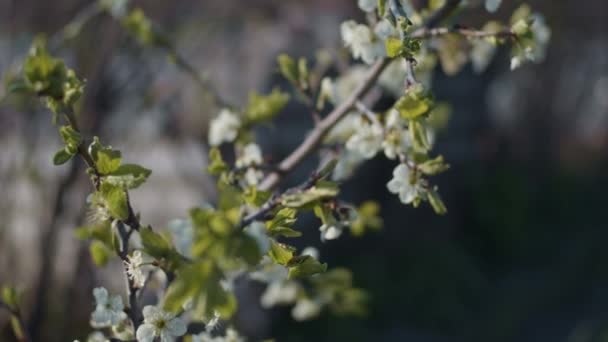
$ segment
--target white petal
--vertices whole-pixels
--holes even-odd
[[[184,335],[187,331],[187,327],[186,324],[183,319],[182,319],[178,317],[168,320],[166,328],[173,336],[180,336]]]
[[[399,197],[402,203],[407,204],[408,204],[414,201],[414,200],[417,196],[417,192],[413,187],[409,186],[408,187],[401,189],[403,190],[399,193]]]
[[[396,194],[400,192],[402,186],[404,186],[404,182],[400,179],[394,178],[387,183],[387,189],[392,193]]]
[[[108,292],[105,288],[101,287],[100,287],[93,289],[93,294],[95,298],[96,304],[100,305],[104,305],[108,303]]]
[[[143,308],[143,312],[144,320],[147,323],[152,323],[157,322],[163,319],[164,314],[163,311],[155,306],[148,305]]]
[[[503,0],[486,0],[485,3],[485,7],[488,12],[496,12],[500,6],[502,1]]]
[[[323,234],[323,238],[326,240],[331,240],[336,239],[342,234],[342,230],[340,229],[335,226],[331,226],[325,230]]]
[[[156,337],[156,329],[154,325],[150,324],[142,324],[137,330],[136,334],[138,342],[154,342],[154,338]]]
[[[292,315],[296,320],[301,321],[307,320],[313,318],[318,315],[322,307],[317,303],[309,299],[300,299],[296,304],[292,310]]]

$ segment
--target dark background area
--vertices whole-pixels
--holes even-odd
[[[476,76],[468,64],[458,75],[448,77],[438,68],[433,81],[434,96],[453,105],[449,127],[438,136],[435,152],[443,154],[453,167],[447,172],[435,178],[450,213],[438,218],[427,205],[417,209],[404,206],[385,189],[394,165],[381,158],[366,164],[344,187],[343,197],[358,204],[370,198],[381,202],[385,229],[359,238],[348,236],[321,245],[315,221],[302,221],[303,245],[316,245],[330,267],[345,266],[353,270],[356,285],[368,290],[371,299],[368,318],[336,318],[326,314],[308,323],[292,322],[288,308],[262,312],[254,299],[245,299],[235,323],[254,338],[275,337],[277,341],[552,341],[577,342],[608,341],[608,199],[608,3],[604,1],[531,0],[527,3],[545,15],[553,34],[546,61],[510,73],[508,50],[502,50],[486,72]],[[82,116],[86,133],[94,133],[123,150],[126,158],[154,170],[150,183],[134,193],[134,202],[145,221],[157,227],[164,227],[170,219],[184,216],[188,208],[214,198],[213,180],[201,172],[205,164],[206,124],[219,110],[206,102],[189,79],[167,63],[162,51],[138,48],[109,17],[102,16],[93,20],[58,52],[88,81]],[[122,287],[122,279],[110,280],[117,267],[96,271],[89,260],[87,245],[73,238],[72,229],[83,222],[88,184],[80,163],[58,168],[51,166],[50,157],[60,142],[44,109],[8,96],[0,104],[0,281],[25,289],[25,314],[36,322],[44,341],[64,341],[86,336],[94,286]],[[276,72],[275,56],[282,52],[313,58],[315,49],[339,47],[339,23],[349,17],[363,20],[354,0],[273,1],[269,0],[133,1],[172,36],[180,50],[213,80],[223,95],[235,103],[245,103],[249,90],[267,91],[277,84],[288,89]],[[89,3],[82,0],[0,0],[0,68],[4,79],[11,74],[37,32],[56,33]],[[278,161],[296,145],[312,123],[304,107],[294,102],[260,138],[266,154]],[[500,11],[492,16],[480,9],[459,16],[455,22],[476,26],[491,18],[507,20],[520,1],[505,1]],[[303,165],[287,182],[299,183],[316,165],[314,159]],[[6,315],[0,312],[0,341],[12,339]]]

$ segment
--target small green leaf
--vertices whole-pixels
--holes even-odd
[[[212,147],[209,152],[209,157],[210,163],[208,167],[208,172],[212,175],[216,176],[228,170],[228,166],[223,159],[220,150],[216,147]]]
[[[288,94],[284,93],[277,89],[274,89],[270,94],[265,96],[252,92],[249,97],[249,101],[245,111],[247,118],[252,122],[257,123],[267,121],[273,119],[287,104],[290,98]]]
[[[289,267],[288,278],[290,279],[303,278],[308,277],[312,275],[325,272],[327,269],[327,264],[323,263],[323,264],[309,255],[302,256],[298,256],[291,259],[288,266]]]
[[[294,256],[295,249],[293,247],[283,244],[277,242],[271,239],[271,245],[270,249],[268,253],[272,260],[276,263],[280,265],[287,265]]]
[[[427,196],[430,203],[436,214],[440,215],[444,215],[447,213],[447,209],[436,188],[432,188],[434,189],[429,189]]]
[[[60,165],[64,164],[70,160],[74,155],[66,150],[66,148],[63,148],[55,153],[53,157],[53,164],[56,165]]]
[[[299,79],[299,72],[298,67],[294,59],[289,56],[285,54],[281,54],[278,58],[278,62],[280,71],[283,76],[289,81],[294,84],[297,84]]]
[[[100,174],[105,175],[110,174],[115,171],[117,171],[121,164],[122,157],[120,151],[108,149],[102,149],[97,152],[95,160],[96,166]]]
[[[416,166],[425,174],[428,175],[435,175],[443,172],[449,169],[449,165],[444,162],[443,156],[439,156],[435,158],[428,160]]]
[[[269,200],[272,195],[270,191],[264,191],[260,190],[255,187],[250,187],[245,190],[243,197],[247,203],[255,207],[260,207]]]
[[[106,265],[110,259],[113,252],[109,249],[100,241],[95,240],[91,243],[90,248],[90,253],[93,261],[97,266],[102,267]]]
[[[415,149],[422,151],[428,151],[430,148],[430,144],[427,136],[426,129],[420,121],[416,120],[411,120],[409,124],[409,130],[412,141]]]
[[[19,305],[19,298],[17,290],[13,287],[7,286],[3,286],[1,292],[1,300],[13,309],[16,309]]]
[[[129,189],[134,189],[138,187],[145,182],[150,175],[152,171],[136,164],[123,164],[113,171],[104,177],[104,181],[114,185]]]
[[[290,194],[287,194],[283,196],[281,204],[286,207],[295,208],[299,208],[311,205],[318,201],[333,198],[335,198],[339,192],[339,189],[336,183],[324,181],[319,181],[316,185],[307,190]]]
[[[161,235],[148,228],[143,228],[139,231],[144,249],[145,252],[151,256],[160,259],[165,258],[172,253],[172,247],[170,243]]]
[[[213,264],[210,260],[206,260],[193,263],[178,270],[178,273],[176,278],[167,289],[163,302],[163,309],[172,312],[178,312],[183,310],[183,305],[201,292],[205,288],[207,287],[215,271]]]
[[[421,86],[414,86],[409,89],[407,93],[396,102],[394,107],[400,114],[402,118],[409,120],[415,119],[429,112],[433,104],[433,100],[429,93],[425,91]]]
[[[127,199],[127,196],[123,188],[106,182],[103,182],[100,187],[99,191],[103,200],[103,202],[106,207],[111,215],[115,218],[121,220],[127,219],[129,215]]]

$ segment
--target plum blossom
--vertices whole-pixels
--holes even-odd
[[[175,340],[175,338],[185,334],[187,330],[186,323],[180,318],[171,313],[168,313],[154,306],[145,306],[143,309],[144,322],[137,330],[137,342],[154,342],[156,338],[160,338],[160,342],[171,342]]]
[[[128,277],[133,281],[135,287],[140,288],[144,286],[145,280],[145,275],[144,275],[141,267],[143,264],[143,257],[141,251],[137,250],[133,252],[133,254],[127,257],[127,261],[124,261],[124,263]]]
[[[376,122],[369,122],[361,116],[359,119],[356,132],[350,137],[346,143],[346,149],[359,153],[364,159],[369,159],[373,158],[382,146],[383,140],[383,129],[381,125]]]
[[[211,121],[208,140],[211,146],[218,146],[225,142],[227,143],[232,142],[237,138],[238,131],[241,126],[241,121],[237,114],[228,109],[223,109],[216,118]]]
[[[365,25],[356,23],[355,21],[350,20],[341,24],[341,35],[344,42],[345,46],[350,48],[354,58],[363,60],[366,64],[373,64],[377,58],[386,57],[384,42],[376,37],[369,27]]]
[[[408,166],[404,164],[400,164],[393,170],[393,177],[387,184],[387,188],[391,193],[398,194],[401,202],[405,204],[409,204],[419,197],[422,191],[421,181],[419,177],[411,177],[413,176]]]
[[[110,296],[107,290],[102,287],[93,289],[93,294],[96,303],[96,307],[91,316],[91,325],[95,328],[101,328],[110,327],[118,324],[127,317],[124,311],[124,307],[122,299],[119,295]]]

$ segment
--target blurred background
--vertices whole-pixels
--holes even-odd
[[[395,165],[380,158],[365,165],[345,186],[344,197],[358,204],[370,198],[381,202],[385,229],[359,238],[348,236],[322,245],[315,221],[302,221],[303,245],[315,245],[328,265],[352,268],[356,285],[367,290],[371,298],[368,318],[339,318],[326,314],[309,323],[293,323],[287,309],[262,310],[254,296],[243,296],[236,324],[253,341],[274,336],[277,341],[556,341],[573,342],[608,341],[608,152],[608,2],[602,1],[559,0],[528,0],[529,5],[544,14],[554,33],[545,63],[509,72],[509,52],[503,49],[485,72],[476,76],[469,64],[458,74],[448,77],[438,68],[433,80],[436,98],[451,103],[453,111],[448,129],[438,136],[435,152],[443,154],[453,167],[436,179],[450,213],[438,218],[427,205],[419,209],[404,206],[384,188]],[[0,282],[24,289],[24,314],[41,341],[67,341],[86,337],[92,304],[91,288],[102,285],[121,290],[123,285],[118,262],[96,271],[85,243],[74,238],[73,229],[84,223],[90,185],[80,161],[54,168],[50,157],[61,145],[47,110],[17,96],[6,96],[5,84],[0,88]],[[123,151],[124,158],[154,170],[147,184],[132,193],[132,201],[145,222],[160,228],[202,202],[214,200],[214,180],[205,173],[207,123],[219,111],[190,79],[168,62],[164,51],[139,47],[110,16],[100,15],[88,22],[77,37],[67,40],[55,49],[87,82],[80,120],[88,137],[94,134]],[[211,79],[221,94],[232,103],[244,104],[251,89],[266,93],[276,85],[289,89],[277,74],[275,58],[281,52],[312,58],[319,47],[334,51],[340,46],[339,23],[348,18],[364,19],[354,0],[210,0],[206,1],[133,1],[167,32],[183,55]],[[91,2],[78,0],[0,0],[0,69],[5,80],[13,74],[37,32],[53,37]],[[305,107],[294,101],[280,116],[275,126],[264,129],[261,142],[265,153],[276,162],[291,151],[312,124]],[[504,1],[501,10],[492,16],[480,9],[459,16],[457,22],[475,27],[490,18],[507,20],[520,1]],[[0,342],[13,340],[6,313],[0,311]],[[317,164],[313,160],[301,166],[288,182],[299,183]]]

